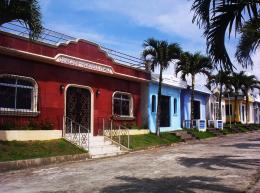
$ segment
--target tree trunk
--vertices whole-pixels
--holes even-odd
[[[193,128],[194,113],[194,97],[195,83],[195,75],[192,75],[192,84],[191,99],[191,117],[190,115],[191,121],[191,128]]]
[[[219,102],[218,106],[219,104],[218,109],[218,119],[221,120],[222,120],[222,112],[221,107],[222,95],[223,89],[223,85],[221,82],[220,87],[220,92],[219,97],[219,101],[217,102]]]
[[[162,72],[163,70],[161,64],[160,67],[160,72],[159,79],[158,92],[158,96],[157,109],[156,124],[156,132],[157,136],[160,136],[160,124],[161,108],[161,93],[162,77]]]
[[[249,115],[248,117],[249,112],[248,114],[249,104],[249,100],[248,91],[246,94],[246,126],[248,124],[249,120]]]
[[[237,102],[238,98],[237,100],[238,94],[237,90],[236,92],[235,90],[235,99],[234,103],[235,101],[234,108],[234,122],[236,125],[237,121]],[[230,115],[230,117],[231,117],[231,116]]]

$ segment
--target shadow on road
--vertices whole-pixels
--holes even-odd
[[[210,192],[235,193],[239,193],[241,191],[222,185],[220,182],[219,178],[209,177],[196,176],[186,177],[160,178],[156,179],[144,178],[138,179],[140,178],[122,176],[117,178],[117,180],[121,180],[122,183],[106,187],[99,192],[106,193],[112,193],[116,192],[123,193],[147,193],[145,192],[154,193],[185,193],[191,193],[207,191]]]
[[[256,138],[254,139],[248,139],[248,141],[260,141],[260,138]]]
[[[181,157],[178,159],[178,163],[186,167],[198,167],[210,170],[220,170],[222,169],[218,167],[221,167],[224,169],[226,167],[227,167],[239,169],[248,169],[248,166],[260,166],[260,160],[258,159],[240,159],[239,160],[240,156],[230,156],[224,155],[222,156],[216,156],[199,158]],[[217,169],[216,167],[217,165]]]
[[[260,144],[258,143],[236,143],[238,144],[226,145],[222,145],[222,147],[235,147],[241,149],[251,149],[260,148]]]

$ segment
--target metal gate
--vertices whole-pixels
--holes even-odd
[[[66,115],[64,118],[64,137],[68,140],[75,144],[85,148],[86,149],[88,149],[89,143],[89,134],[91,131],[91,94],[89,90],[83,88],[70,86],[67,90],[66,95]]]
[[[91,110],[91,94],[89,90],[87,89],[76,87],[72,87],[72,86],[68,88],[66,94],[66,117],[67,117],[90,130]]]

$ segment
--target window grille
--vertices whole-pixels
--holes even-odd
[[[38,88],[37,83],[31,78],[14,75],[6,74],[2,74],[4,75],[0,75],[0,114],[3,115],[32,115],[36,113],[37,115],[37,108]]]
[[[133,115],[133,103],[131,94],[126,93],[122,92],[115,92],[113,96],[113,115],[115,115],[125,117],[132,117]]]

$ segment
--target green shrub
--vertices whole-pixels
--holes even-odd
[[[54,129],[54,125],[48,120],[46,120],[38,122],[31,119],[30,119],[28,123],[29,124],[21,125],[23,126],[18,126],[14,123],[16,122],[7,122],[0,125],[0,130],[52,130]]]
[[[14,130],[15,128],[15,124],[11,122],[7,122],[0,125],[0,130]]]
[[[53,130],[54,128],[53,123],[49,122],[51,121],[46,120],[44,121],[39,124],[39,128],[42,130]]]

